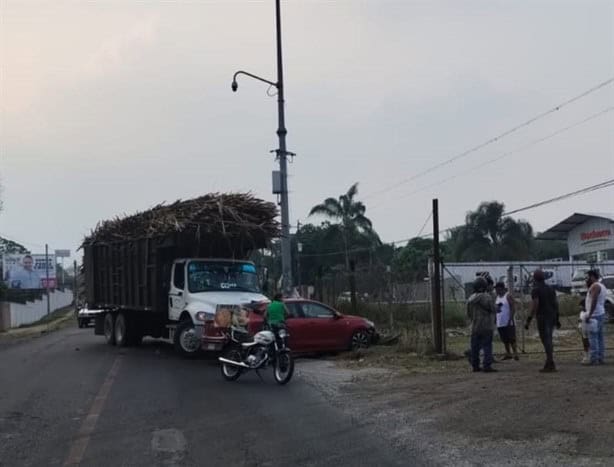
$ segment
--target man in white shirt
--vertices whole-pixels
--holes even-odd
[[[513,299],[507,291],[504,283],[498,282],[495,287],[496,295],[495,304],[497,311],[496,319],[498,332],[501,340],[505,347],[506,353],[503,359],[506,360],[512,359],[517,360],[519,359],[517,351],[516,340],[516,332],[514,315],[515,313],[515,308]]]
[[[588,288],[586,299],[586,310],[587,314],[586,319],[587,324],[591,323],[591,320],[595,320],[597,324],[591,326],[589,331],[590,353],[590,360],[588,364],[593,365],[600,364],[604,364],[604,341],[603,330],[605,318],[605,301],[607,290],[605,286],[599,282],[599,273],[595,270],[590,270],[587,274],[587,279],[586,281]]]
[[[34,262],[31,255],[24,255],[22,262],[22,267],[14,272],[12,269],[9,278],[9,286],[13,288],[28,289],[37,289],[41,288],[41,278],[38,272],[33,269]]]

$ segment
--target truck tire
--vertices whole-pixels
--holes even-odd
[[[201,345],[200,338],[196,334],[195,327],[191,320],[185,319],[178,324],[174,334],[174,344],[176,351],[186,358],[191,358],[196,356],[200,353]]]
[[[129,330],[128,321],[123,313],[119,313],[115,319],[114,332],[115,341],[117,346],[122,347],[126,347],[129,342]]]
[[[111,345],[115,345],[115,334],[114,329],[115,325],[115,321],[114,317],[112,313],[106,313],[104,320],[104,334],[107,344]]]

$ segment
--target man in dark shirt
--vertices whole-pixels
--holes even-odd
[[[542,270],[537,269],[533,275],[535,285],[532,291],[532,306],[531,313],[528,318],[524,328],[528,330],[532,318],[536,315],[539,334],[546,354],[546,360],[544,368],[539,372],[554,372],[556,369],[553,358],[553,333],[554,327],[560,328],[558,303],[554,289],[545,283],[545,276]]]

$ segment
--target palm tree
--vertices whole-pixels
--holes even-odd
[[[500,260],[529,259],[533,238],[533,229],[527,221],[515,220],[510,217],[504,217],[505,205],[498,202],[484,202],[479,205],[477,210],[467,214],[465,225],[454,229],[450,232],[449,239],[458,260]]]
[[[358,190],[358,183],[354,183],[345,194],[341,195],[336,199],[331,197],[324,200],[324,202],[313,207],[308,216],[317,215],[322,215],[336,222],[330,225],[339,231],[343,241],[345,265],[346,271],[350,273],[350,287],[352,295],[352,302],[354,308],[355,306],[355,283],[352,271],[353,269],[350,257],[352,245],[360,239],[366,239],[372,244],[377,245],[381,244],[379,237],[373,229],[371,220],[365,216],[366,208],[362,202],[354,200]]]

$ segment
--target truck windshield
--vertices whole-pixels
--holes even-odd
[[[260,289],[256,272],[255,265],[248,263],[240,263],[216,261],[191,261],[188,266],[188,286],[190,292],[223,291],[242,291],[260,293]]]

